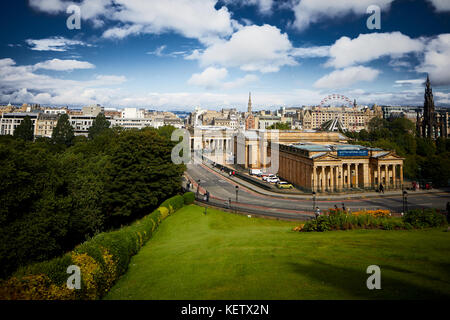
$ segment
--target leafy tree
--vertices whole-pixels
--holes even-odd
[[[174,126],[170,125],[165,125],[158,128],[157,131],[159,135],[166,138],[170,140],[173,132],[174,131],[177,129]]]
[[[61,114],[58,119],[57,124],[53,129],[52,135],[52,139],[56,144],[61,145],[70,146],[73,144],[74,134],[74,130],[71,124],[70,123],[69,118],[67,114]]]
[[[31,119],[28,115],[26,116],[25,116],[22,122],[15,128],[13,136],[24,140],[27,141],[32,141],[34,137],[34,127]]]
[[[171,160],[171,151],[175,143],[166,138],[159,135],[153,130],[128,130],[121,133],[116,144],[111,149],[109,153],[111,159],[106,168],[107,174],[105,195],[105,213],[110,215],[110,223],[115,225],[129,221],[148,213],[157,205],[159,200],[172,196],[178,192],[182,174],[185,169],[185,165],[175,165]]]
[[[285,130],[289,130],[291,129],[291,125],[288,123],[276,122],[278,123],[275,123],[266,128],[266,129],[270,130],[272,129]]]
[[[93,139],[100,134],[105,130],[109,128],[111,123],[108,121],[103,113],[99,113],[93,121],[92,126],[89,128],[88,133],[88,138]]]

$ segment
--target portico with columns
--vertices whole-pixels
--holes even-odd
[[[378,189],[381,183],[386,190],[393,189],[401,189],[403,185],[403,159],[390,151],[386,151],[376,148],[368,148],[360,146],[344,147],[346,151],[353,151],[353,153],[342,153],[346,156],[339,156],[339,146],[322,146],[306,145],[305,147],[280,145],[279,177],[306,191],[323,192],[330,193],[339,192],[373,190]],[[366,152],[356,152],[362,150]]]

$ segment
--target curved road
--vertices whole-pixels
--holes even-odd
[[[293,218],[302,218],[313,215],[313,203],[312,199],[285,199],[274,196],[264,195],[249,189],[233,181],[239,178],[226,178],[204,165],[198,164],[188,164],[186,173],[195,181],[200,180],[200,193],[204,194],[205,190],[210,192],[210,202],[224,205],[228,199],[232,199],[232,206],[258,211],[262,214],[278,217]],[[339,200],[316,200],[316,204],[321,210],[332,208],[336,205],[341,208],[343,204],[352,211],[363,209],[388,209],[394,212],[401,212],[403,203],[401,195],[394,195],[375,198],[366,198]],[[436,208],[445,209],[447,201],[450,201],[450,193],[443,192],[439,193],[419,194],[408,193],[408,209],[419,208]],[[236,185],[239,185],[238,198],[238,202],[236,206]],[[197,191],[196,183],[194,183],[193,192]]]

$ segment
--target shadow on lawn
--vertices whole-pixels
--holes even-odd
[[[391,275],[387,276],[385,270],[407,273],[406,270],[385,265],[380,265],[381,271],[381,290],[369,290],[366,285],[366,281],[370,275],[366,273],[366,269],[357,270],[329,264],[314,260],[310,260],[308,264],[290,263],[294,271],[313,280],[327,286],[331,286],[344,291],[352,297],[356,299],[446,299],[450,298],[450,292],[443,292],[438,289],[432,290],[426,286],[422,286],[402,280],[396,278]],[[420,281],[430,281],[423,278],[437,280],[434,278],[416,274],[416,279]],[[326,292],[323,292],[323,299],[329,299],[335,297],[335,293],[330,295]],[[411,273],[409,277],[415,277]]]

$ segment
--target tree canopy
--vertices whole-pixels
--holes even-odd
[[[28,115],[24,117],[24,118],[19,125],[15,128],[13,136],[17,138],[23,139],[25,141],[32,141],[34,138],[34,126],[30,117]]]
[[[61,145],[70,146],[73,144],[74,134],[74,130],[71,124],[70,123],[69,118],[67,114],[61,114],[58,119],[57,124],[53,129],[52,136],[52,140],[57,144]]]
[[[105,130],[109,128],[111,123],[108,121],[103,113],[99,113],[93,121],[92,126],[89,128],[88,133],[88,137],[91,139],[95,138],[96,136],[100,134]]]

